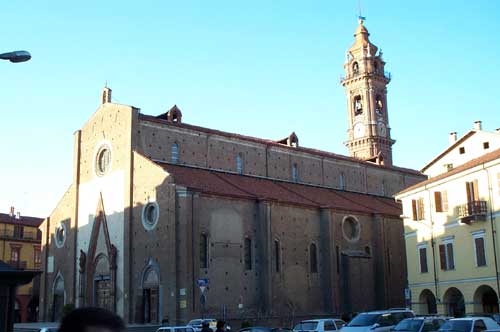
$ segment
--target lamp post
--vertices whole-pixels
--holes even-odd
[[[5,60],[7,60],[13,63],[25,62],[31,59],[31,55],[29,52],[21,50],[22,51],[16,51],[5,53],[0,54],[0,59]]]

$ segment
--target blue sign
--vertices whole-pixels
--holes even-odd
[[[209,279],[198,279],[197,282],[197,286],[200,287],[207,287],[209,283]]]

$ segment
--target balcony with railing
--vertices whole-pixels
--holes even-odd
[[[474,221],[484,221],[487,213],[487,201],[471,201],[457,207],[458,213],[458,217],[462,223],[469,224]]]
[[[19,269],[23,270],[27,268],[27,261],[17,261],[11,260],[7,263],[11,266],[17,269]]]
[[[346,76],[341,76],[339,80],[341,84],[345,81],[348,80],[356,78],[362,76],[366,75],[367,76],[377,76],[381,77],[381,76],[388,82],[386,83],[390,82],[392,77],[390,72],[388,71],[384,71],[375,72],[371,72],[367,73],[359,71],[361,72],[352,73]]]
[[[35,231],[30,231],[18,232],[11,230],[0,230],[0,239],[13,240],[24,240],[35,241],[39,241],[41,240],[41,236]]]

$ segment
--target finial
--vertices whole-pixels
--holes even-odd
[[[363,25],[363,23],[366,19],[366,17],[362,16],[362,13],[361,0],[358,0],[358,21],[360,25]]]

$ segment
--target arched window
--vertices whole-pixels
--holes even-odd
[[[200,237],[200,268],[204,268],[204,269],[208,268],[208,236],[205,234],[201,234]]]
[[[355,75],[359,74],[359,66],[357,62],[354,62],[352,66],[353,75]]]
[[[362,99],[360,95],[358,95],[354,97],[354,105],[353,103],[354,115],[356,116],[361,115],[363,112]]]
[[[298,182],[299,179],[298,168],[296,163],[295,162],[292,166],[292,181],[294,182]]]
[[[249,238],[245,238],[244,245],[244,256],[245,270],[252,270],[252,240]]]
[[[179,147],[177,143],[173,143],[171,147],[171,162],[177,164],[179,160]]]
[[[378,116],[382,116],[383,114],[383,103],[381,95],[376,95],[375,108],[376,113]]]
[[[236,169],[238,174],[243,174],[243,158],[241,153],[239,153],[236,157]]]
[[[313,242],[310,246],[310,272],[313,273],[317,273],[318,271],[318,265],[317,252],[317,248],[315,244]]]

